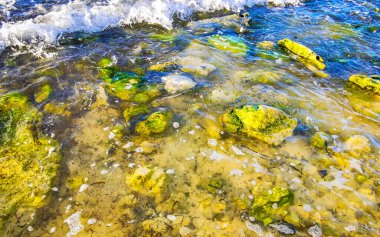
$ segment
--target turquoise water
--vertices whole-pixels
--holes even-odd
[[[1,133],[0,166],[0,236],[279,236],[288,234],[298,236],[380,236],[379,217],[380,169],[380,94],[374,87],[361,87],[349,80],[352,75],[361,74],[369,76],[380,74],[379,54],[380,6],[376,1],[320,1],[314,0],[285,6],[257,5],[245,8],[241,5],[238,13],[226,10],[208,11],[209,1],[200,1],[205,12],[197,12],[198,8],[181,9],[179,4],[155,14],[160,5],[147,8],[131,24],[113,25],[121,19],[127,22],[126,10],[131,3],[122,1],[95,3],[83,3],[73,6],[66,2],[17,2],[10,7],[4,7],[0,32],[0,46],[4,47],[0,57],[0,129]],[[285,38],[306,46],[324,60],[325,69],[320,69],[307,59],[290,53],[278,42]],[[150,130],[152,115],[163,115],[163,122]],[[150,15],[160,23],[154,25],[138,22]],[[238,130],[228,123],[229,115],[238,120]],[[86,12],[95,19],[90,25],[83,20]],[[251,107],[251,115],[240,111],[244,105]],[[176,11],[185,14],[170,18]],[[167,29],[170,21],[174,28]],[[373,76],[372,83],[379,81]]]

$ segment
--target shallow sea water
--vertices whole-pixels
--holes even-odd
[[[57,43],[45,42],[32,42],[10,45],[3,50],[0,59],[0,94],[16,92],[26,95],[33,106],[44,114],[38,131],[59,142],[62,156],[57,175],[53,178],[50,191],[44,195],[45,202],[37,208],[18,205],[8,216],[0,216],[3,236],[279,236],[287,234],[298,236],[380,236],[380,96],[370,91],[366,91],[347,81],[352,74],[380,75],[380,4],[376,1],[328,1],[310,0],[297,5],[277,6],[253,6],[240,11],[249,13],[248,18],[227,11],[195,13],[183,20],[176,19],[171,31],[156,25],[139,24],[119,26],[92,33],[77,32],[62,34]],[[278,146],[269,145],[256,139],[226,132],[220,118],[228,110],[245,104],[273,106],[297,119],[297,126],[292,135]],[[136,73],[150,92],[148,98],[121,99],[114,95],[101,76],[102,68],[98,62],[107,57],[122,71]],[[257,46],[262,41],[276,42],[284,38],[289,38],[310,48],[324,59],[328,78],[323,78],[276,46],[267,48]],[[272,218],[272,222],[266,225],[250,211],[260,197],[273,194],[279,187],[294,193],[294,200]],[[149,113],[163,109],[171,110],[173,115],[168,129],[160,135],[142,136],[135,132],[136,123],[145,119]],[[171,74],[179,74],[191,78],[197,85],[192,89],[169,94],[161,78]],[[361,134],[368,139],[370,151],[358,154],[347,152],[348,138]],[[156,170],[157,180],[148,176],[149,188],[133,188],[133,175],[139,172],[143,175],[148,169]],[[216,35],[230,37],[240,42],[235,51],[213,45],[209,39]],[[331,135],[333,139],[326,148],[318,149],[311,144],[310,139],[318,130]],[[126,120],[122,112],[135,105],[148,107],[150,112]],[[37,104],[34,94],[45,84],[52,86],[52,92],[47,99]],[[175,62],[163,71],[149,70],[150,66],[167,62]],[[183,67],[205,63],[196,73],[188,73]],[[25,17],[15,12],[16,20],[39,15],[38,10]],[[271,212],[276,213],[279,204],[274,201]],[[160,177],[165,177],[165,185],[157,184]],[[12,22],[11,11],[5,21]]]

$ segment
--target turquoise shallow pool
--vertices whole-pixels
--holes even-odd
[[[0,2],[0,236],[282,236],[380,236],[379,216],[380,190],[380,76],[380,4],[376,1],[196,1],[192,2],[180,1],[4,1]]]

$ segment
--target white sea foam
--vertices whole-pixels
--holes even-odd
[[[145,22],[151,24],[159,24],[169,29],[172,27],[173,17],[176,14],[184,18],[195,11],[208,12],[223,9],[237,11],[246,6],[250,7],[259,4],[266,4],[270,3],[281,6],[289,4],[299,4],[301,0],[111,0],[90,4],[84,0],[75,0],[65,4],[56,6],[52,8],[50,12],[35,17],[31,19],[13,22],[4,22],[0,30],[0,47],[21,46],[42,42],[50,44],[56,42],[64,33],[81,32],[98,32],[111,27],[128,24]],[[0,0],[1,1],[9,2],[9,6],[13,6],[13,1],[9,0]]]

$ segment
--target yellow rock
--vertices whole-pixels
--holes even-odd
[[[288,52],[294,55],[299,56],[296,59],[306,64],[310,64],[317,68],[317,69],[322,70],[326,67],[322,58],[307,47],[291,40],[287,38],[284,39],[279,41],[278,40],[278,45],[283,48]]]
[[[157,64],[150,66],[148,70],[151,71],[161,71],[159,72],[166,71],[164,70],[171,66],[175,65],[175,62],[169,61],[171,62],[160,63],[162,64]]]
[[[258,43],[257,43],[256,47],[259,48],[263,49],[270,50],[274,48],[275,43],[271,41],[263,41]]]
[[[164,191],[168,185],[169,179],[168,175],[164,171],[163,169],[156,167],[152,168],[144,167],[140,167],[135,170],[134,173],[126,178],[126,183],[128,188],[143,195],[155,197],[157,201],[160,200]]]
[[[350,82],[354,83],[360,87],[361,88],[366,90],[370,90],[374,92],[375,94],[380,95],[380,76],[375,75],[371,76],[359,75],[352,75],[349,79]]]

